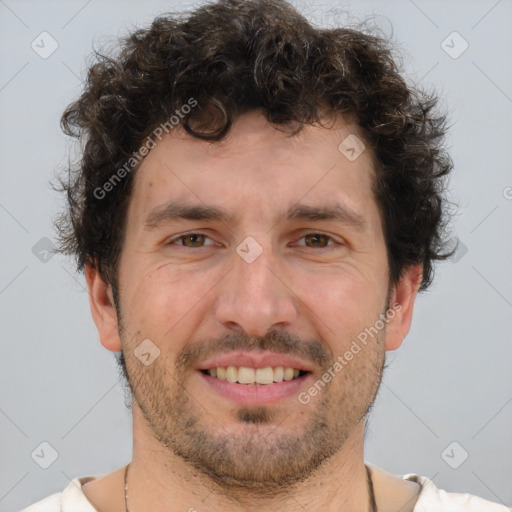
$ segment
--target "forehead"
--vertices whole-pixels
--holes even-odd
[[[302,131],[294,135],[273,126],[257,111],[243,116],[236,121],[226,139],[213,143],[195,138],[178,128],[166,135],[149,154],[136,172],[129,212],[140,222],[156,207],[172,201],[230,205],[244,215],[261,215],[263,210],[273,207],[282,209],[296,203],[321,203],[327,196],[355,209],[367,209],[364,203],[372,199],[371,189],[374,177],[373,155],[366,149],[355,159],[348,158],[365,147],[357,125],[340,118],[323,126],[305,126]],[[256,198],[257,202],[249,203],[248,198]]]

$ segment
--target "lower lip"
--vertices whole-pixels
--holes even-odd
[[[240,405],[263,405],[272,404],[293,396],[297,396],[304,385],[310,373],[289,381],[284,381],[267,385],[250,385],[237,383],[233,383],[210,376],[199,372],[205,383],[209,386],[216,392],[229,400],[237,403]]]

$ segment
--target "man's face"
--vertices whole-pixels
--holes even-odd
[[[381,218],[371,189],[374,172],[369,149],[352,162],[337,147],[350,134],[359,134],[355,126],[338,121],[334,128],[306,127],[299,135],[290,136],[273,128],[260,114],[250,113],[236,123],[226,141],[213,144],[195,139],[175,129],[150,152],[137,172],[128,213],[126,236],[119,267],[120,331],[128,375],[134,394],[134,406],[142,411],[148,431],[172,451],[224,485],[267,488],[289,484],[306,477],[325,460],[340,450],[344,441],[364,417],[374,398],[380,382],[385,352],[385,328],[360,347],[360,351],[334,371],[333,364],[348,351],[359,334],[372,327],[388,307],[388,266]],[[221,210],[227,217],[190,215],[184,219],[177,206]],[[134,352],[144,339],[146,362],[160,350],[152,364],[144,365]],[[307,392],[331,367],[331,378],[312,393]],[[339,217],[323,218],[312,211],[327,209],[339,212]],[[299,370],[291,381],[288,368]],[[280,382],[255,384],[254,379]],[[230,382],[237,378],[250,383]]]

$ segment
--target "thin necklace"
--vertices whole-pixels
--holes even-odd
[[[365,466],[366,468],[368,484],[370,501],[370,508],[371,512],[378,512],[375,497],[373,483],[371,476],[371,472],[367,466]],[[128,469],[130,464],[128,464],[125,469],[124,481],[125,485],[124,488],[125,506],[126,512],[130,512],[128,505]]]

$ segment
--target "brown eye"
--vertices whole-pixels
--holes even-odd
[[[204,243],[205,237],[206,239],[205,235],[199,234],[188,234],[190,235],[185,235],[179,238],[185,243],[182,244],[188,247],[196,247],[200,246]]]
[[[166,245],[177,245],[182,247],[193,248],[198,248],[210,245],[213,245],[213,241],[206,243],[207,240],[212,240],[204,234],[200,233],[189,233],[187,234],[181,235],[170,240]]]
[[[307,247],[319,248],[323,248],[328,246],[331,239],[332,238],[327,235],[319,233],[312,234],[308,234],[303,237],[305,239]]]

